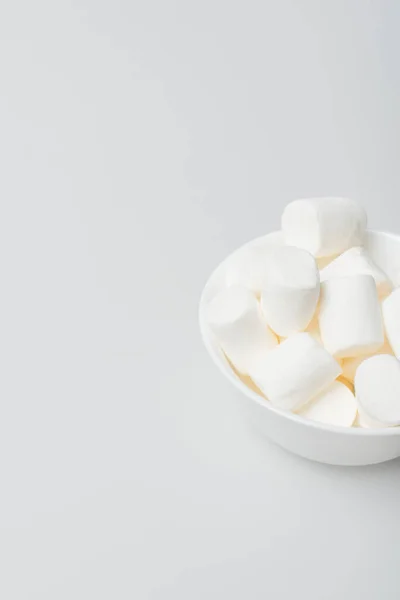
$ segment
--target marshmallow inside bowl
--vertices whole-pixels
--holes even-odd
[[[354,327],[350,337],[346,339],[345,328],[341,328],[339,357],[332,357],[332,351],[325,349],[319,335],[314,337],[315,342],[336,361],[335,370],[322,360],[322,356],[314,361],[314,369],[326,368],[326,375],[317,377],[316,381],[322,381],[320,389],[313,382],[312,371],[303,357],[296,362],[296,351],[287,352],[288,368],[279,357],[281,346],[304,329],[310,332],[319,325],[320,307],[319,302],[309,324],[299,326],[301,331],[293,331],[279,344],[272,344],[262,360],[258,364],[255,355],[250,361],[245,378],[233,368],[207,318],[207,307],[216,295],[228,287],[227,276],[238,255],[251,254],[252,249],[265,250],[269,255],[286,244],[282,232],[273,232],[246,244],[220,264],[211,276],[204,289],[200,303],[200,326],[203,339],[211,358],[236,390],[235,398],[242,401],[242,406],[255,426],[270,439],[288,450],[307,458],[321,462],[342,465],[360,465],[378,463],[400,456],[400,428],[389,423],[372,427],[365,414],[355,415],[357,407],[362,413],[363,407],[358,405],[351,379],[347,380],[344,365],[352,365],[352,380],[360,365],[374,353],[393,353],[376,320],[376,308],[375,295],[370,292],[370,299],[367,303],[374,307],[371,314],[364,306],[368,319],[373,316],[365,337],[363,330]],[[367,277],[369,290],[371,285],[369,278],[375,279],[378,302],[383,301],[378,287],[383,280],[387,289],[391,288],[391,277],[400,271],[400,236],[381,232],[365,231],[362,242],[363,252],[368,256],[367,267],[373,266],[373,274],[365,270],[365,260],[361,261],[360,272],[351,264],[349,277],[361,275]],[[352,356],[360,340],[363,347],[363,357]],[[258,289],[255,295],[262,309],[263,291]],[[267,316],[261,311],[267,327],[272,329]],[[257,386],[245,385],[244,381],[255,382]],[[264,289],[268,286],[268,278],[261,284]],[[302,369],[307,369],[304,377],[300,376]],[[350,358],[347,353],[346,347],[351,347]],[[354,241],[360,248],[360,237]],[[374,278],[374,273],[386,275]],[[310,343],[310,349],[303,352],[312,354]],[[267,355],[277,353],[277,358]],[[279,340],[279,333],[273,331]]]
[[[279,337],[287,337],[292,334],[305,330],[310,323],[315,313],[319,297],[320,287],[320,279],[316,262],[312,255],[301,249],[289,246],[278,247],[275,251],[269,252],[265,267],[265,280],[261,293],[261,308],[268,324]]]

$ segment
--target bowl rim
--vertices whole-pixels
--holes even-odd
[[[333,433],[340,433],[349,436],[383,437],[400,435],[400,426],[395,427],[373,428],[346,427],[322,423],[305,418],[300,415],[274,406],[249,388],[237,377],[232,369],[227,369],[218,353],[211,342],[210,332],[207,326],[204,312],[205,300],[209,285],[216,273],[230,258],[235,253],[239,251],[244,247],[256,244],[264,239],[267,235],[279,233],[276,231],[272,231],[247,242],[230,252],[213,270],[209,276],[202,290],[199,303],[198,315],[200,332],[202,340],[210,357],[219,370],[237,389],[264,409],[300,425],[316,429]],[[389,232],[368,229],[366,233],[378,234],[387,237],[395,239],[400,242],[400,235]]]

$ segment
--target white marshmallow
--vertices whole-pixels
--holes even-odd
[[[322,341],[327,350],[335,357],[341,358],[372,354],[383,346],[384,340],[382,317],[375,282],[371,275],[356,275],[351,277],[333,278],[322,283],[321,290],[319,313],[319,323]]]
[[[340,375],[337,379],[337,381],[343,384],[354,394],[354,386],[352,382],[348,380],[342,375]],[[340,359],[336,359],[340,365]]]
[[[381,428],[385,428],[388,426],[376,420],[372,419],[364,412],[362,410],[359,406],[358,408],[358,414],[357,423],[358,427],[362,428],[371,429]]]
[[[242,286],[252,291],[255,295],[259,296],[266,283],[267,269],[269,251],[255,247],[245,247],[232,257],[227,266],[225,278],[227,286],[238,285]]]
[[[294,410],[298,409],[329,386],[341,373],[340,367],[331,355],[307,333],[297,333],[290,337],[277,347],[251,365],[249,374],[256,384],[268,398],[272,404],[283,409]]]
[[[349,358],[345,358],[342,363],[342,367],[343,375],[349,382],[354,382],[354,380],[357,369],[363,361],[367,359],[370,356],[359,356],[357,357]]]
[[[353,427],[362,428],[370,428],[370,426],[364,419],[358,410],[357,416],[354,422]]]
[[[310,323],[306,329],[305,332],[309,333],[320,345],[324,345],[323,344],[319,327],[318,312],[318,307]],[[343,359],[336,357],[335,358],[339,365],[342,365]]]
[[[357,369],[363,361],[370,357],[370,356],[360,356],[351,358],[347,358],[343,360],[342,365],[343,376],[350,382],[354,382],[355,376]],[[386,337],[383,346],[375,354],[384,354],[393,355],[393,351]]]
[[[391,275],[391,279],[392,287],[396,289],[396,288],[400,287],[400,269],[396,269]]]
[[[249,374],[249,365],[255,360],[255,356],[262,355],[269,351],[278,344],[277,337],[268,327],[263,316],[258,302],[253,294],[248,290],[239,286],[231,286],[218,294],[209,304],[206,309],[206,317],[209,325],[219,342],[222,349],[238,371],[245,374]]]
[[[390,293],[392,286],[391,282],[388,277],[373,261],[364,248],[360,247],[353,247],[342,254],[334,260],[327,266],[321,270],[320,275],[321,282],[325,281],[334,277],[342,277],[360,274],[367,274],[372,276],[375,280],[379,296],[384,296]]]
[[[377,355],[369,358],[362,363],[357,370],[355,378],[355,389],[359,412],[362,418],[369,427],[395,426],[400,425],[400,363],[395,357],[387,355]]]
[[[357,405],[354,395],[347,386],[342,383],[335,381],[325,390],[318,395],[298,411],[298,414],[306,418],[323,423],[339,426],[350,427],[353,425],[357,414]]]
[[[272,330],[280,336],[285,337],[304,330],[309,324],[315,311],[319,295],[319,272],[314,258],[308,252],[295,247],[285,246],[274,250],[269,258],[266,282],[261,295],[261,306],[267,321]]]
[[[363,244],[367,222],[367,217],[364,209],[353,200],[346,198],[327,197],[296,200],[288,205],[285,209],[282,218],[282,226],[285,242],[290,245],[298,246],[308,251],[316,257],[325,257],[341,253],[353,246],[358,246]]]
[[[320,345],[323,345],[320,332],[318,320],[318,308],[317,310],[308,326],[305,330],[305,332],[310,334]],[[340,358],[335,358],[337,363],[341,366],[344,361]],[[279,342],[281,343],[287,339],[286,337],[279,337]],[[343,382],[346,383],[348,382]]]
[[[362,409],[360,413],[360,407],[358,410],[357,417],[354,423],[354,426],[359,428],[368,429],[379,428],[383,428],[387,427],[387,426],[377,421],[370,418],[364,413],[363,414]]]
[[[382,311],[384,324],[386,335],[395,355],[400,359],[400,288],[392,292],[382,303]]]
[[[320,271],[321,271],[327,266],[334,260],[338,257],[335,255],[331,255],[333,256],[316,258],[317,265]]]
[[[311,335],[316,341],[322,345],[322,341],[319,326],[318,316],[318,312],[316,312],[313,317],[311,321],[305,331]]]
[[[261,391],[255,384],[249,375],[244,374],[237,370],[235,366],[227,356],[227,360],[231,368],[234,372],[237,377],[252,391],[265,398],[265,397]]]

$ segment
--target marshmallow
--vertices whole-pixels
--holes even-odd
[[[311,335],[316,341],[322,345],[322,341],[319,327],[318,314],[316,311],[311,321],[305,331]]]
[[[323,423],[339,426],[350,427],[353,425],[357,414],[357,404],[353,393],[342,383],[335,381],[329,387],[314,398],[298,411],[298,414],[306,418]]]
[[[227,266],[225,278],[227,287],[234,285],[240,285],[252,291],[255,295],[259,296],[266,283],[268,257],[269,251],[255,247],[244,247],[231,258]]]
[[[334,260],[320,272],[320,276],[321,282],[325,281],[334,277],[342,277],[360,274],[369,274],[374,278],[377,288],[379,296],[383,297],[391,292],[392,285],[388,277],[372,260],[364,248],[360,247],[353,247],[342,254]]]
[[[319,295],[319,272],[314,258],[307,252],[295,247],[286,246],[273,250],[269,258],[267,278],[261,296],[261,307],[268,323],[272,330],[282,338],[304,330],[309,324],[315,311]]]
[[[334,260],[338,257],[335,255],[332,256],[316,258],[317,265],[319,270],[321,271],[327,266]]]
[[[253,381],[248,375],[244,375],[239,373],[238,375],[241,380],[249,389],[265,399],[265,397],[261,390],[259,389]]]
[[[371,354],[383,347],[384,339],[382,317],[375,282],[371,275],[356,275],[351,277],[333,278],[321,283],[321,295],[319,311],[319,323],[322,341],[327,350],[334,356],[340,358],[352,357]]]
[[[310,334],[320,345],[323,345],[320,332],[318,320],[318,312],[316,312],[307,328],[306,327],[305,332]],[[340,358],[335,358],[337,363],[341,366],[344,361]],[[287,339],[286,337],[279,337],[279,342],[281,343]]]
[[[362,415],[358,411],[357,416],[353,424],[353,427],[362,428],[371,428],[371,427],[364,419]]]
[[[367,359],[370,356],[357,356],[359,357],[348,358],[344,359],[342,365],[343,376],[350,382],[354,382],[354,380],[357,369],[363,361]]]
[[[400,269],[396,269],[391,275],[391,280],[392,286],[393,288],[397,288],[400,287]]]
[[[277,347],[251,365],[249,375],[270,401],[273,405],[283,409],[294,410],[299,408],[325,389],[340,375],[341,371],[340,367],[333,357],[306,332],[294,334]]]
[[[355,387],[359,413],[367,426],[374,427],[395,426],[400,425],[400,363],[395,357],[387,355],[377,355],[369,358],[362,363],[357,370],[355,378]]]
[[[238,371],[245,374],[249,374],[249,366],[258,354],[265,354],[278,344],[275,334],[269,329],[261,312],[258,301],[250,291],[242,287],[236,286],[231,286],[218,294],[206,307],[206,317],[209,325],[219,342],[222,349]]]
[[[288,205],[285,209],[282,218],[282,229],[285,241],[289,245],[297,246],[308,251],[316,257],[325,257],[341,253],[353,246],[363,245],[367,221],[367,217],[364,209],[351,199],[328,197],[296,200]]]
[[[392,292],[382,303],[382,311],[384,324],[386,335],[395,355],[400,359],[400,288]]]
[[[364,413],[363,414],[362,409],[360,413],[360,407],[358,410],[357,417],[354,423],[354,426],[360,428],[366,429],[381,428],[386,428],[387,426],[377,421],[370,418]]]
[[[255,384],[251,378],[248,375],[244,374],[237,370],[235,366],[228,357],[226,357],[229,364],[231,368],[237,377],[252,391],[261,396],[265,399],[265,397],[261,391]]]
[[[340,375],[337,379],[337,381],[343,384],[354,394],[354,387],[353,383],[344,377],[344,375]],[[341,363],[338,360],[339,364]],[[342,369],[343,371],[343,366]]]
[[[374,429],[379,428],[385,428],[388,426],[374,419],[371,419],[359,406],[358,410],[358,414],[357,423],[360,428]]]
[[[371,356],[360,356],[356,357],[343,359],[342,366],[343,376],[349,381],[354,383],[355,376],[357,369],[361,364],[365,360]],[[393,351],[387,339],[385,337],[383,346],[378,350],[376,354],[384,354],[393,355]]]
[[[323,344],[319,327],[318,314],[318,308],[312,319],[310,323],[306,329],[305,332],[309,333],[320,345],[324,345]],[[337,361],[339,365],[342,365],[343,359],[336,357],[335,356],[336,363]]]

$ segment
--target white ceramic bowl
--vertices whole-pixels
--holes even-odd
[[[205,345],[213,361],[224,375],[242,395],[250,419],[269,439],[286,449],[303,457],[320,462],[338,465],[367,465],[387,461],[400,456],[400,427],[379,429],[344,428],[321,424],[305,419],[295,414],[275,408],[266,400],[253,391],[234,373],[212,334],[204,317],[204,307],[215,294],[225,286],[225,272],[227,266],[239,249],[222,262],[212,274],[205,287],[201,297],[199,314],[201,334]],[[399,281],[400,267],[400,236],[387,233],[370,231],[367,237],[366,245],[375,262],[395,281]],[[264,247],[283,243],[280,232],[274,232],[250,242],[246,246]]]

